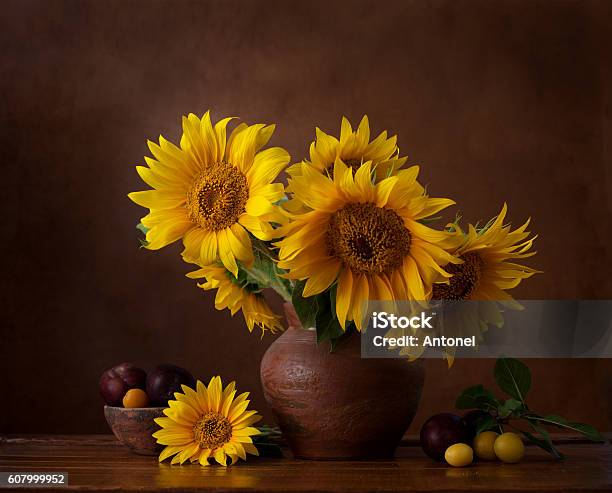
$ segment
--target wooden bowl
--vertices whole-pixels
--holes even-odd
[[[138,408],[127,408],[110,406],[104,405],[104,411],[105,417],[109,426],[118,440],[135,453],[142,455],[156,455],[163,449],[162,445],[157,444],[156,439],[151,435],[160,428],[153,419],[164,416],[162,407]]]

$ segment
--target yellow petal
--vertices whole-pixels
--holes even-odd
[[[211,378],[207,389],[208,393],[210,409],[215,412],[219,412],[220,405],[221,401],[222,390],[221,385],[221,380],[219,376],[216,376]]]
[[[218,252],[221,260],[226,269],[232,273],[236,278],[238,275],[238,267],[234,256],[232,252],[231,246],[227,230],[221,230],[217,232],[218,248]]]
[[[376,205],[381,208],[385,206],[394,187],[399,179],[396,177],[390,177],[383,180],[377,184],[375,192],[376,196]]]
[[[244,427],[246,428],[238,429],[234,429],[232,433],[232,436],[237,437],[252,436],[261,434],[261,433],[257,428],[251,427]]]
[[[193,427],[194,419],[184,416],[174,408],[167,408],[162,411],[165,415],[177,423],[181,425],[189,427]]]
[[[318,271],[313,273],[308,279],[304,287],[302,297],[308,297],[318,294],[324,291],[336,280],[340,266],[339,262],[331,261],[324,264],[318,263]]]
[[[227,124],[235,117],[228,117],[219,121],[215,124],[214,131],[215,132],[218,149],[218,161],[223,161],[225,157],[227,139],[226,136],[227,128]]]
[[[161,462],[171,456],[174,455],[182,450],[182,446],[166,446],[162,452],[160,454],[158,459],[160,463]]]
[[[352,134],[352,128],[350,123],[347,118],[343,116],[342,119],[341,124],[340,143],[343,147],[345,145],[349,138]]]
[[[146,248],[152,250],[158,250],[182,238],[189,230],[193,228],[193,223],[184,219],[177,222],[171,221],[158,225],[148,231],[146,236],[147,242]]]
[[[226,455],[222,448],[218,448],[214,453],[214,459],[220,464],[224,466],[227,466],[226,457]]]
[[[181,139],[181,147],[192,156],[194,160],[198,165],[200,169],[204,166],[212,164],[210,154],[204,144],[204,141],[201,135],[201,121],[195,114],[190,113],[187,117],[183,116],[182,119],[183,135]]]
[[[238,417],[242,411],[236,412],[237,408],[246,401],[249,395],[249,392],[244,392],[234,399],[230,407],[229,412],[229,417],[231,422]]]
[[[289,163],[290,157],[288,153],[285,149],[278,147],[273,147],[260,152],[255,156],[253,165],[247,175],[248,180],[251,187],[255,187],[271,183],[275,179],[285,166]]]
[[[365,147],[368,145],[370,137],[370,131],[368,119],[367,115],[364,115],[359,125],[357,130],[356,135],[357,142],[360,147]]]
[[[337,288],[336,301],[336,311],[339,323],[343,329],[345,329],[347,314],[349,310],[352,293],[353,278],[350,269],[345,269],[340,274]]]
[[[411,256],[407,256],[404,262],[404,274],[407,280],[407,286],[414,300],[421,301],[425,301],[425,290],[415,262]]]
[[[194,423],[200,418],[199,414],[192,406],[187,403],[174,400],[169,400],[168,404],[171,410],[176,412],[173,416],[166,415],[174,419],[175,416],[179,416],[183,417],[186,422],[181,423],[184,424]]]
[[[354,321],[356,326],[359,331],[362,331],[364,319],[367,312],[367,307],[369,299],[369,284],[365,275],[355,275],[353,281],[353,294],[351,298],[351,311],[350,315]]]
[[[193,442],[194,437],[192,431],[178,431],[162,429],[155,432],[152,436],[157,439],[158,444],[177,446],[180,445],[185,445]]]
[[[428,198],[425,207],[418,213],[413,217],[417,220],[425,218],[430,216],[450,206],[455,204],[456,202],[450,199],[442,198]]]
[[[255,155],[258,149],[258,137],[260,132],[265,126],[261,124],[255,124],[247,127],[235,135],[232,135],[231,146],[228,146],[229,158],[230,163],[238,168],[242,173],[247,174],[253,163]]]
[[[200,259],[203,264],[206,265],[214,263],[218,258],[217,254],[218,250],[218,246],[217,235],[214,231],[206,231],[201,239],[200,254]]]
[[[179,456],[179,463],[182,464],[192,457],[195,454],[199,451],[199,444],[195,443],[194,444],[186,447],[183,451],[179,453],[178,458]]]
[[[198,401],[199,405],[202,410],[208,410],[209,406],[208,395],[206,386],[199,380],[197,380],[196,387],[196,392],[198,397]]]
[[[147,167],[141,166],[136,166],[136,170],[141,178],[146,184],[155,189],[165,189],[177,193],[186,193],[188,188],[186,183],[176,179],[172,180],[163,175],[164,174],[157,173],[153,170]]]
[[[213,128],[210,116],[210,111],[207,111],[200,121],[200,131],[203,147],[206,151],[208,163],[215,163],[221,160],[216,134]]]
[[[321,169],[317,171],[321,171],[329,165],[334,163],[339,142],[336,138],[327,134],[317,127],[315,130],[316,134],[316,142],[311,146],[310,153],[312,163],[315,167],[318,163]]]
[[[380,275],[373,275],[372,277],[373,285],[375,289],[375,293],[374,296],[376,300],[383,301],[394,300],[393,292],[391,288],[388,280],[384,274]]]
[[[128,194],[128,197],[137,204],[143,207],[151,209],[168,209],[181,207],[186,201],[186,194],[179,192],[171,192],[155,190],[148,190],[144,191],[134,192]]]
[[[199,462],[201,466],[209,466],[208,458],[210,457],[210,450],[202,450],[202,451],[200,455]]]
[[[359,192],[359,196],[362,201],[372,202],[375,200],[375,196],[374,187],[372,183],[371,170],[371,162],[367,162],[360,167],[355,174],[355,184]]]
[[[184,251],[183,249],[182,255],[185,261],[189,263],[200,263],[201,250],[203,239],[207,232],[201,228],[197,227],[186,233],[183,239]]]
[[[189,155],[182,150],[160,136],[160,145],[150,141],[147,142],[149,149],[156,159],[152,159],[145,156],[145,161],[149,168],[159,175],[170,181],[179,181],[187,184],[191,183],[194,175],[197,171],[196,165],[192,161]]]
[[[236,393],[235,387],[235,382],[230,382],[223,391],[221,398],[221,407],[220,412],[222,415],[228,417],[229,409]]]
[[[235,419],[231,421],[233,427],[238,428],[249,426],[258,422],[262,419],[262,416],[258,415],[256,411],[251,411],[244,412]]]
[[[226,232],[232,252],[236,258],[244,263],[247,267],[251,265],[253,261],[253,251],[250,237],[244,228],[239,224],[233,224]]]
[[[274,206],[267,200],[262,196],[253,196],[249,198],[245,206],[246,213],[252,216],[261,216],[266,214],[273,213],[275,210]]]
[[[244,401],[239,403],[235,405],[232,405],[228,413],[228,415],[230,422],[232,422],[238,418],[246,409],[250,403],[249,399]]]
[[[273,203],[283,199],[285,197],[284,188],[282,183],[269,183],[271,184],[260,185],[251,187],[251,194],[261,196],[270,202]]]
[[[236,453],[242,460],[246,460],[246,452],[243,444],[236,442],[232,444]]]
[[[253,455],[259,456],[259,453],[256,447],[251,443],[241,443],[241,444],[246,452]]]
[[[233,439],[233,441],[242,443],[243,444],[251,444],[253,443],[252,439],[248,436],[236,436],[234,435],[232,439]]]
[[[242,214],[239,218],[238,222],[257,238],[266,241],[271,240],[275,235],[273,228],[265,221],[261,220],[257,217],[246,214]]]

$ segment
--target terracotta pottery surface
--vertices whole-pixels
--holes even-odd
[[[154,421],[155,418],[164,416],[162,407],[145,408],[128,408],[105,406],[104,413],[107,421],[116,438],[124,445],[137,454],[146,455],[157,455],[164,447],[156,443],[156,439],[152,437],[153,433],[161,428]]]
[[[280,427],[296,457],[309,459],[382,458],[392,457],[399,442],[415,415],[424,383],[424,370],[420,362],[412,363],[398,359],[361,359],[359,333],[349,336],[331,353],[329,343],[316,344],[316,331],[295,328],[296,320],[293,308],[290,304],[287,308],[290,327],[269,348],[262,360],[260,372],[264,394],[276,417]]]

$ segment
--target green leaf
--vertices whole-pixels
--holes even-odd
[[[304,328],[316,328],[318,343],[330,341],[332,351],[336,344],[345,333],[335,315],[335,297],[334,290],[322,293],[318,295],[305,298],[302,294],[305,283],[303,280],[297,283],[293,292],[292,301],[298,316]]]
[[[341,335],[330,340],[330,352],[332,352],[340,345],[342,341],[346,340],[352,333],[356,331],[356,327],[352,322],[347,324],[346,329]]]
[[[525,409],[522,403],[515,399],[511,398],[503,402],[503,404],[498,407],[498,413],[501,418],[506,418],[512,415],[515,416],[519,415],[521,410],[522,411]]]
[[[149,230],[149,228],[145,227],[142,223],[138,223],[136,227],[136,229],[137,229],[142,232],[145,236],[145,238],[138,238],[140,245],[141,248],[145,248],[149,243],[146,239],[146,235]]]
[[[136,229],[137,229],[142,232],[142,233],[146,235],[146,234],[149,230],[149,228],[148,228],[141,223],[138,223],[136,227]]]
[[[512,358],[501,358],[497,360],[494,371],[494,376],[498,385],[505,393],[518,400],[525,405],[525,397],[529,390],[531,385],[531,373],[528,367],[520,361]]]
[[[260,457],[280,458],[284,457],[281,449],[278,445],[271,443],[264,442],[260,442],[253,440],[255,447],[256,447]]]
[[[271,258],[260,253],[259,251],[255,250],[254,253],[254,261],[248,268],[240,264],[240,271],[244,273],[244,280],[248,285],[255,286],[260,289],[269,287],[276,282],[277,278],[273,262]]]
[[[487,415],[481,418],[476,421],[475,434],[476,435],[485,431],[493,430],[497,428],[497,420],[490,415]]]
[[[252,437],[253,443],[257,448],[260,457],[267,457],[282,458],[283,456],[279,443],[282,443],[282,435],[279,428],[263,425],[257,428],[261,434]]]
[[[344,332],[337,319],[333,317],[330,310],[320,307],[316,317],[317,342],[319,343],[336,339],[342,336]]]
[[[458,409],[480,409],[486,411],[493,409],[497,409],[499,404],[492,393],[481,385],[477,385],[465,389],[456,401],[455,406]]]
[[[541,427],[535,427],[532,425],[533,429],[538,432],[542,435],[543,439],[538,438],[532,434],[526,431],[522,430],[517,430],[528,440],[549,453],[559,460],[566,458],[562,453],[558,451],[552,442],[549,434]]]
[[[298,281],[295,286],[292,297],[292,302],[303,328],[308,329],[306,328],[316,327],[316,317],[318,309],[318,297],[314,296],[305,298],[301,295],[306,281]]]
[[[336,303],[337,285],[334,285],[330,291],[330,296],[331,312],[334,319],[337,319]]]
[[[335,317],[335,312],[332,300],[332,293],[324,293],[318,297],[317,304],[316,324],[315,325],[317,333],[317,342],[320,343],[326,341],[330,341],[332,351],[334,348],[334,341],[344,335],[344,331]]]
[[[531,422],[535,421],[537,422],[575,431],[581,434],[586,438],[592,441],[604,441],[603,437],[596,428],[590,425],[576,422],[572,422],[556,415],[548,415],[543,417],[535,415],[531,415],[526,418]]]

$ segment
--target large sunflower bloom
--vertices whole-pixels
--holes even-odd
[[[316,128],[316,140],[310,144],[310,159],[293,165],[287,169],[287,173],[292,177],[302,176],[302,168],[311,167],[332,177],[336,158],[340,160],[355,171],[364,163],[370,161],[372,168],[376,173],[377,179],[383,179],[402,167],[407,161],[407,157],[399,157],[399,149],[397,145],[397,136],[387,137],[387,130],[380,133],[374,140],[370,141],[370,129],[367,115],[365,115],[355,131],[346,117],[342,118],[340,134],[339,139]],[[294,199],[284,205],[291,212],[300,211],[302,205],[299,201]],[[292,192],[291,178],[287,191]]]
[[[450,262],[460,262],[445,250],[452,240],[452,234],[434,230],[419,222],[454,203],[451,199],[430,199],[417,181],[418,167],[414,166],[376,183],[372,182],[372,163],[368,161],[354,173],[342,160],[336,159],[332,178],[311,167],[302,167],[302,175],[293,179],[293,193],[309,210],[295,216],[291,223],[283,227],[284,238],[279,243],[279,267],[288,270],[287,278],[306,280],[302,296],[311,296],[323,292],[337,281],[336,300],[336,314],[343,329],[347,320],[353,320],[361,331],[363,319],[362,303],[370,300],[399,300],[403,299],[426,300],[430,297],[432,284],[438,275],[450,276],[442,267]]]
[[[259,455],[251,437],[260,434],[259,430],[251,426],[262,418],[254,410],[248,411],[248,391],[235,398],[235,382],[231,382],[224,390],[222,386],[221,377],[211,378],[208,388],[199,380],[194,390],[182,384],[183,393],[175,393],[175,400],[168,401],[169,407],[163,411],[166,416],[154,420],[162,429],[152,434],[158,443],[166,446],[159,456],[160,462],[172,456],[171,464],[182,464],[188,460],[193,463],[198,462],[203,466],[209,466],[209,458],[213,458],[220,464],[226,467],[228,456],[232,465],[239,458],[246,460],[246,453]]]
[[[142,179],[154,189],[129,194],[130,199],[151,211],[140,220],[148,230],[146,236],[147,248],[156,250],[182,238],[185,248],[183,255],[187,262],[207,265],[219,260],[237,277],[237,260],[249,265],[254,260],[249,233],[263,240],[271,239],[273,231],[270,222],[283,222],[283,216],[274,203],[284,197],[283,184],[272,182],[289,161],[289,154],[279,146],[259,151],[269,140],[274,130],[274,125],[238,125],[226,139],[227,125],[232,118],[225,118],[213,125],[208,111],[201,119],[192,114],[182,119],[183,132],[179,148],[160,136],[159,145],[149,141],[148,146],[155,159],[145,157],[148,167],[138,165],[137,170]]]
[[[238,284],[238,280],[230,278],[231,274],[222,266],[212,265],[187,274],[188,278],[197,279],[205,278],[206,282],[197,285],[202,289],[207,290],[217,289],[215,300],[215,306],[217,310],[229,309],[232,316],[239,310],[241,310],[250,333],[256,325],[261,328],[262,333],[269,329],[272,333],[283,330],[280,316],[275,314],[270,308],[261,294],[250,290],[248,285],[243,286]]]
[[[536,237],[529,238],[530,234],[527,230],[529,220],[512,232],[510,225],[503,225],[508,210],[505,203],[501,212],[479,231],[471,223],[466,233],[456,224],[449,225],[457,238],[458,246],[450,251],[464,262],[448,266],[447,271],[453,275],[433,285],[432,299],[448,301],[441,308],[444,321],[441,327],[435,327],[434,336],[443,335],[450,337],[465,337],[476,336],[477,344],[483,340],[482,333],[488,330],[489,324],[501,328],[505,322],[499,302],[510,309],[523,309],[506,291],[515,287],[539,271],[515,262],[536,254],[529,251]],[[454,360],[455,348],[444,348],[449,367]],[[400,354],[406,354],[417,358],[419,350],[404,348]],[[468,301],[468,303],[453,303],[457,301]]]
[[[531,221],[527,220],[522,226],[512,231],[510,225],[503,225],[507,212],[507,205],[504,204],[500,213],[481,232],[477,231],[475,225],[469,224],[466,234],[456,224],[451,225],[461,239],[461,245],[451,253],[463,260],[460,264],[449,266],[448,271],[453,276],[434,285],[433,298],[439,300],[483,300],[511,302],[513,298],[506,291],[519,285],[521,281],[532,276],[539,271],[515,262],[517,260],[533,256],[536,252],[529,252],[536,237],[529,238],[530,234],[526,229]]]

